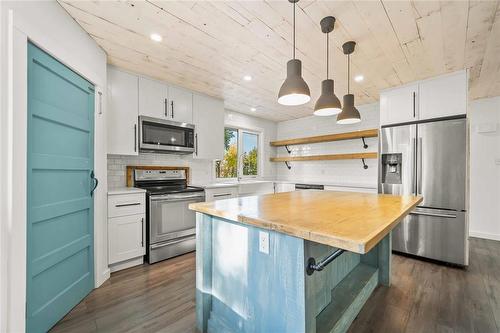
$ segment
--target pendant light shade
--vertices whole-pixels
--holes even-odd
[[[352,94],[347,94],[343,96],[343,106],[342,111],[337,117],[337,123],[340,124],[352,124],[357,123],[361,121],[360,113],[359,112],[354,105],[354,95]]]
[[[329,33],[333,31],[335,22],[335,17],[329,16],[322,19],[320,23],[322,32],[326,34],[326,65],[327,71],[326,80],[323,80],[321,86],[321,94],[316,103],[314,109],[314,115],[319,116],[330,116],[339,114],[342,110],[340,101],[334,92],[334,81],[331,79],[329,79]]]
[[[301,61],[295,58],[295,5],[298,0],[289,0],[289,2],[293,4],[293,59],[287,62],[287,76],[280,89],[278,95],[278,103],[283,105],[292,106],[305,104],[310,101],[310,91],[308,86],[302,77],[302,65]]]
[[[354,51],[356,43],[354,41],[350,41],[343,44],[343,52],[347,55],[348,61],[348,78],[347,76],[348,89],[347,94],[343,96],[343,104],[342,111],[337,117],[337,124],[352,124],[357,123],[361,121],[360,113],[356,108],[354,104],[354,95],[350,93],[350,56]]]
[[[289,106],[294,105],[299,105],[304,104],[310,101],[310,92],[309,88],[307,84],[302,77],[302,65],[300,60],[296,59],[292,59],[287,62],[287,77],[281,87],[279,91],[278,98],[278,103]]]
[[[334,93],[334,81],[331,79],[327,79],[322,81],[322,86],[321,95],[317,101],[315,105],[314,111],[314,115],[321,116],[330,116],[338,114],[341,112],[341,104],[339,99]]]

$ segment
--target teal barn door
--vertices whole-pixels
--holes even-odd
[[[98,181],[93,176],[94,86],[86,80],[29,42],[28,47],[28,89],[27,206],[27,332],[46,332],[93,289],[94,284],[93,233],[93,203],[92,192]]]

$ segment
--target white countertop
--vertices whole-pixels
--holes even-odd
[[[378,188],[376,184],[356,183],[337,183],[329,181],[317,181],[297,180],[277,180],[273,181],[276,183],[297,184],[303,184],[320,185],[329,186],[344,187],[359,188],[374,189]]]
[[[218,182],[202,184],[192,184],[193,186],[197,186],[205,189],[222,188],[236,187],[240,185],[252,184],[265,183],[275,183],[298,184],[306,184],[319,185],[341,187],[359,188],[370,189],[377,189],[377,184],[355,183],[343,183],[326,181],[291,180],[250,180],[235,181],[229,182]]]
[[[131,194],[136,193],[144,193],[147,191],[146,190],[134,187],[121,187],[119,188],[114,188],[108,189],[108,195]]]
[[[205,189],[222,188],[236,187],[240,185],[254,184],[265,183],[272,183],[275,181],[269,180],[241,180],[243,181],[223,182],[218,182],[203,184],[192,184],[190,185],[200,187]]]

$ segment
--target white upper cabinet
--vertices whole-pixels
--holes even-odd
[[[193,95],[191,91],[177,87],[169,86],[163,82],[141,77],[139,79],[139,114],[141,115],[181,122],[193,123]]]
[[[138,155],[137,139],[138,129],[138,77],[119,70],[113,67],[108,67],[107,73],[108,97],[107,101],[108,103],[108,135],[108,154],[133,155]]]
[[[141,115],[164,119],[169,118],[168,105],[168,86],[161,82],[150,79],[139,77],[139,114]]]
[[[381,125],[400,123],[413,121],[418,119],[417,101],[418,95],[418,84],[413,84],[385,91],[380,94],[380,117]]]
[[[419,87],[420,101],[419,110],[420,108],[420,119],[427,119],[452,116],[462,114],[466,114],[467,104],[467,78],[466,71],[462,71],[443,76],[437,79],[432,79],[421,82]]]
[[[380,95],[380,124],[384,125],[408,122],[418,120],[422,120],[453,116],[466,114],[467,106],[467,74],[465,70],[457,72],[399,87],[382,91]]]
[[[180,122],[193,123],[193,94],[191,91],[176,87],[170,85],[168,94],[169,96],[169,119]]]
[[[127,73],[109,65],[108,70],[108,108],[109,112],[108,125],[108,154],[133,155],[138,155],[138,115],[192,124],[196,125],[194,158],[213,160],[222,158],[224,147],[224,101],[199,94],[194,94],[189,90],[174,86],[169,86],[163,82]]]
[[[194,94],[193,97],[193,122],[195,126],[195,153],[193,154],[193,158],[213,160],[222,159],[224,151],[224,102],[221,100],[202,95]]]

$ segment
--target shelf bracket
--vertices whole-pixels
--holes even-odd
[[[368,165],[365,163],[365,159],[364,158],[360,159],[362,160],[363,166],[364,169],[368,169]]]
[[[291,154],[291,150],[288,145],[286,145],[284,146],[286,150],[288,153],[289,154]]]
[[[365,138],[363,137],[361,137],[363,144],[363,148],[366,149],[368,148],[368,146],[365,141]]]
[[[284,162],[286,166],[288,169],[289,171],[291,168],[291,166],[288,161],[286,161]]]
[[[343,253],[346,251],[342,249],[337,249],[326,257],[316,263],[315,259],[311,256],[308,260],[308,264],[306,270],[307,275],[311,275],[316,271],[322,271],[326,266],[332,262],[337,258]]]

